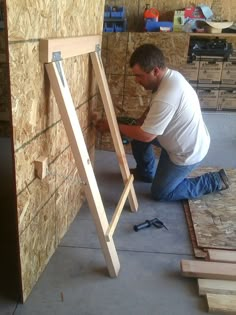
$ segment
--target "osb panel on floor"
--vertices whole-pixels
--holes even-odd
[[[203,258],[207,257],[207,253],[205,250],[198,247],[195,233],[192,219],[190,210],[188,201],[183,201],[183,206],[188,227],[190,239],[191,241],[194,255],[199,258]]]
[[[224,191],[217,193],[206,195],[196,200],[189,200],[188,203],[196,239],[197,245],[200,249],[207,248],[236,249],[236,204],[235,200],[236,182],[236,169],[228,169],[226,170],[231,182],[230,188]],[[205,172],[216,171],[214,168],[202,168],[201,169],[194,171],[192,175],[197,176]]]

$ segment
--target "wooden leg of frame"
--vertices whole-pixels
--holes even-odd
[[[98,84],[107,118],[112,138],[116,153],[124,183],[128,180],[130,176],[130,172],[126,158],[126,156],[121,138],[117,121],[112,101],[107,81],[105,73],[100,56],[99,57],[98,52],[91,52],[90,55]],[[134,188],[132,183],[128,198],[132,212],[136,212],[138,208],[138,204],[137,199]]]
[[[111,277],[117,277],[120,267],[120,265],[116,249],[112,238],[108,243],[105,238],[105,234],[109,226],[107,218],[92,166],[78,119],[62,66],[60,62],[60,73],[58,70],[58,63],[57,66],[54,62],[46,65],[46,67],[50,81],[59,109],[72,151],[82,182],[85,183],[84,189],[93,219],[95,223],[102,250],[105,258],[109,273]]]

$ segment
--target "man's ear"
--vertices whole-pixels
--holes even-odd
[[[153,72],[155,76],[158,76],[160,72],[160,68],[156,66],[153,68]]]

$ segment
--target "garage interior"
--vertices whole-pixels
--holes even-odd
[[[0,1],[3,23],[0,30],[1,99],[0,112],[1,173],[1,249],[2,255],[0,309],[1,314],[137,314],[204,314],[209,310],[205,296],[199,297],[197,278],[183,278],[180,265],[181,260],[206,260],[206,248],[212,248],[234,251],[235,226],[234,177],[236,142],[235,131],[236,104],[234,93],[236,89],[233,79],[224,83],[221,79],[226,60],[215,61],[220,68],[214,69],[214,76],[221,78],[201,85],[200,79],[188,78],[200,93],[203,116],[211,136],[211,148],[201,168],[224,168],[229,171],[233,183],[226,197],[223,192],[215,196],[222,211],[229,211],[230,220],[219,223],[219,212],[214,217],[213,198],[201,200],[201,206],[207,205],[207,216],[196,217],[197,202],[189,205],[188,211],[193,210],[191,214],[196,226],[203,225],[205,230],[198,233],[194,241],[182,202],[155,202],[149,197],[150,184],[133,182],[139,205],[137,213],[131,212],[127,203],[113,236],[121,267],[118,278],[110,278],[106,266],[94,224],[70,145],[44,65],[40,61],[40,40],[47,38],[60,38],[96,35],[102,35],[101,56],[115,111],[117,116],[124,114],[138,118],[150,100],[150,94],[136,85],[128,65],[129,57],[135,48],[145,42],[158,44],[165,53],[168,67],[181,71],[187,77],[200,72],[200,62],[187,64],[190,40],[197,34],[178,32],[144,32],[143,27],[143,14],[146,2],[141,0],[131,1],[66,1],[36,1],[31,5],[26,1]],[[110,134],[98,135],[93,125],[93,114],[105,115],[101,97],[89,55],[83,55],[67,59],[62,62],[86,145],[91,160],[108,219],[110,220],[123,189],[123,182]],[[126,7],[125,29],[121,31],[104,32],[104,5]],[[217,16],[229,21],[235,21],[236,7],[233,1],[207,0],[204,4],[208,5]],[[157,7],[164,19],[168,19],[173,12],[189,5],[188,1],[150,1],[150,7]],[[158,229],[154,226],[138,232],[133,231],[134,225],[158,217],[167,228]],[[35,171],[35,162],[47,157],[48,169],[44,179],[37,178]],[[221,38],[236,47],[236,35],[231,33],[209,34],[201,35],[210,39]],[[205,224],[204,219],[211,220],[221,233],[219,239]],[[135,167],[129,144],[124,146],[129,167]],[[211,243],[198,246],[194,242],[205,241],[209,237]],[[236,71],[232,62],[232,77]],[[217,239],[221,244],[212,244]],[[199,5],[198,1],[192,1],[194,5]]]

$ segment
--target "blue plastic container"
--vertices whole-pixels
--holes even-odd
[[[148,32],[158,32],[160,31],[160,27],[166,27],[170,28],[170,31],[173,31],[173,22],[166,21],[160,22],[153,21],[152,19],[147,19],[145,25],[145,30]]]
[[[109,22],[105,22],[104,25],[103,31],[106,32],[115,32],[115,23]]]
[[[111,16],[111,6],[107,5],[106,4],[104,11],[104,18],[110,18]]]
[[[121,18],[121,19],[125,17],[125,7],[121,6],[123,7],[112,6],[114,7],[111,7],[111,18]]]
[[[115,32],[125,32],[127,27],[127,23],[125,21],[123,22],[118,22],[114,23],[115,25]]]

